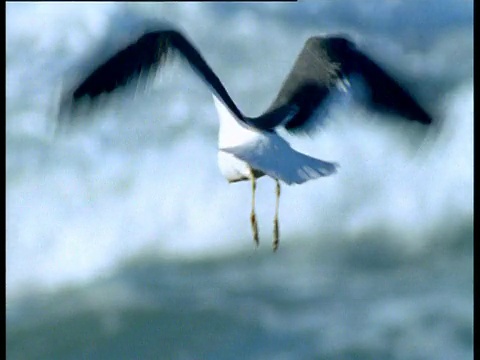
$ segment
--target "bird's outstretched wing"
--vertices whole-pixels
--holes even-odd
[[[211,88],[216,94],[231,110],[240,120],[245,118],[231,98],[221,82],[199,52],[186,38],[182,33],[173,29],[162,29],[160,30],[150,30],[144,33],[132,43],[118,51],[83,78],[63,95],[60,107],[60,114],[74,112],[78,105],[83,99],[87,98],[94,102],[101,94],[110,93],[118,88],[148,80],[153,72],[157,72],[172,55],[177,54],[181,55],[193,69]]]
[[[317,125],[321,117],[313,116],[320,108],[328,106],[329,96],[339,88],[350,75],[360,75],[368,89],[368,95],[361,98],[364,104],[377,110],[389,111],[406,118],[430,124],[431,118],[409,93],[405,90],[389,75],[363,53],[356,49],[353,43],[342,37],[312,37],[308,39],[272,105],[258,118],[247,118],[238,108],[217,76],[199,52],[181,32],[170,27],[166,28],[162,25],[157,30],[151,27],[134,41],[108,58],[63,94],[59,111],[60,116],[74,112],[83,99],[88,98],[94,102],[100,95],[111,92],[127,85],[148,81],[152,78],[151,74],[159,71],[167,60],[176,54],[181,55],[194,70],[240,121],[263,130],[272,131],[281,125],[291,132],[308,132]]]
[[[349,40],[340,36],[333,36],[327,37],[315,36],[307,40],[294,65],[284,82],[277,96],[267,111],[289,104],[298,106],[299,112],[288,121],[282,123],[279,119],[269,118],[270,121],[256,124],[262,128],[269,128],[281,125],[288,131],[295,133],[308,133],[315,129],[318,122],[323,119],[315,115],[319,108],[327,107],[329,97],[336,92],[349,91],[350,84],[348,79],[357,76],[362,80],[365,90],[358,99],[364,105],[372,110],[389,112],[410,120],[428,124],[432,122],[432,118],[406,90],[391,76],[371,59],[363,53]]]

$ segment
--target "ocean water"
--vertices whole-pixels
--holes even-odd
[[[341,2],[249,3],[7,3],[6,10],[6,316],[7,359],[473,359],[473,2],[453,0],[397,1],[348,1]],[[433,115],[437,123],[429,128],[369,113],[351,104],[333,107],[323,130],[311,138],[286,137],[297,150],[341,165],[337,174],[298,186],[283,186],[280,204],[280,250],[274,254],[271,249],[275,195],[274,181],[260,178],[257,188],[257,209],[261,245],[255,250],[249,225],[250,183],[227,184],[216,167],[217,118],[209,90],[180,60],[170,65],[146,94],[132,89],[117,94],[81,125],[55,136],[55,113],[61,86],[81,71],[81,60],[98,51],[106,53],[136,32],[140,18],[163,19],[183,29],[202,52],[242,110],[249,115],[257,115],[271,102],[304,42],[310,35],[334,32],[348,34],[358,45],[404,82]]]

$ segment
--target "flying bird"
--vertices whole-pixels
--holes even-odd
[[[250,181],[252,191],[250,220],[255,244],[259,245],[258,226],[255,213],[256,180],[265,175],[271,177],[276,183],[276,200],[273,233],[273,248],[275,252],[279,245],[279,225],[278,216],[281,182],[288,184],[301,184],[309,180],[331,175],[336,172],[338,164],[314,158],[293,149],[286,140],[279,135],[277,130],[283,128],[288,132],[298,135],[313,133],[322,123],[322,111],[329,106],[331,95],[345,94],[354,90],[355,84],[351,79],[361,79],[367,95],[359,99],[364,106],[375,111],[387,112],[401,118],[427,124],[432,123],[432,118],[407,91],[390,75],[359,49],[344,35],[312,36],[305,43],[292,68],[283,83],[276,97],[266,111],[256,117],[249,117],[243,114],[232,99],[222,83],[201,54],[187,37],[174,27],[159,26],[145,31],[126,46],[105,60],[63,94],[60,106],[60,119],[70,117],[87,98],[92,105],[101,97],[113,93],[116,89],[134,84],[148,83],[152,75],[162,70],[167,60],[179,54],[210,88],[219,119],[218,148],[218,164],[221,172],[228,182]]]

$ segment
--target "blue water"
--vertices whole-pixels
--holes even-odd
[[[472,359],[473,351],[473,3],[468,1],[370,1],[274,3],[151,3],[135,4],[39,3],[7,4],[6,33],[6,163],[7,359]],[[334,107],[322,132],[312,139],[287,138],[296,149],[322,159],[341,163],[338,174],[299,186],[283,186],[280,209],[280,250],[274,255],[271,250],[275,197],[274,182],[263,177],[256,188],[261,247],[254,249],[249,226],[250,188],[249,183],[227,184],[216,165],[217,118],[209,91],[181,61],[170,65],[147,94],[119,93],[82,126],[55,137],[54,114],[62,82],[80,71],[79,61],[100,48],[110,52],[113,43],[134,33],[136,21],[145,16],[166,20],[182,28],[202,52],[246,115],[256,115],[269,105],[305,40],[311,35],[332,32],[348,33],[363,49],[402,79],[433,114],[438,124],[427,131],[420,125],[397,122],[350,107]]]

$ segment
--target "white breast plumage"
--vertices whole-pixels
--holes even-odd
[[[227,107],[213,94],[214,103],[219,117],[218,156],[218,165],[222,174],[229,182],[233,182],[242,180],[249,179],[251,175],[250,168],[248,164],[229,153],[222,151],[221,149],[245,144],[251,141],[255,141],[263,135],[255,130],[243,125]]]

